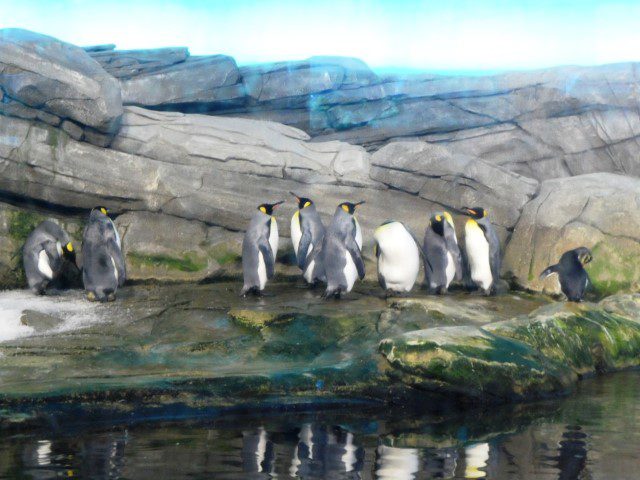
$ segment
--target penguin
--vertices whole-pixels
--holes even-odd
[[[466,215],[470,216],[465,226],[465,248],[471,280],[474,284],[482,289],[486,296],[494,292],[499,276],[501,264],[501,252],[499,239],[495,230],[488,218],[488,211],[481,207],[468,208],[464,206],[463,210]]]
[[[300,197],[294,193],[290,192],[298,201],[298,209],[293,215],[291,221],[291,237],[298,265],[303,272],[303,276],[308,284],[313,285],[320,281],[325,283],[326,279],[320,255],[322,246],[322,242],[325,232],[325,228],[312,200],[304,197]]]
[[[540,275],[540,281],[554,274],[558,275],[562,292],[566,295],[567,299],[572,302],[581,302],[584,297],[586,289],[590,281],[584,266],[591,262],[593,258],[590,250],[585,247],[580,247],[563,253],[558,264],[552,265],[546,268]]]
[[[449,212],[437,213],[431,217],[429,225],[426,229],[423,243],[425,278],[426,285],[429,290],[441,294],[446,293],[453,279],[460,280],[462,277],[462,266],[461,253],[458,245],[452,218]]]
[[[378,227],[374,233],[375,244],[374,249],[377,260],[378,281],[381,287],[389,293],[409,293],[416,282],[420,266],[420,255],[418,246],[413,236],[408,230],[405,225],[397,221],[387,221]]]
[[[264,289],[268,279],[273,278],[279,239],[278,228],[276,220],[273,214],[274,209],[285,201],[280,201],[273,204],[264,203],[258,206],[257,211],[252,218],[244,236],[242,247],[242,260],[244,283],[240,294],[245,297],[249,292],[258,295]]]
[[[116,290],[123,286],[126,279],[126,269],[123,254],[121,248],[121,240],[114,223],[109,217],[106,207],[95,207],[91,212],[83,234],[83,279],[84,287],[87,292],[87,298],[91,301],[97,300],[102,302],[115,300]]]
[[[357,222],[354,216],[356,207],[365,202],[361,201],[357,203],[343,202],[337,208],[323,239],[322,254],[327,282],[327,287],[323,297],[328,298],[332,297],[339,298],[344,293],[350,292],[357,277],[363,280],[365,273],[365,268],[361,253],[361,248],[356,237],[358,231]]]
[[[23,264],[29,288],[36,294],[40,295],[44,294],[47,287],[62,274],[64,262],[68,262],[76,266],[76,254],[69,236],[60,226],[50,220],[44,220],[28,235],[22,250]]]

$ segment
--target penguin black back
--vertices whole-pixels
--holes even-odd
[[[591,251],[585,247],[580,247],[563,253],[558,264],[552,265],[546,268],[540,275],[541,280],[553,274],[558,274],[561,289],[569,301],[575,302],[579,302],[583,300],[589,282],[589,278],[584,266],[592,261],[593,257]]]

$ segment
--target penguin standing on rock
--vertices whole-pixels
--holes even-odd
[[[55,280],[61,275],[65,260],[76,266],[76,258],[74,249],[69,236],[60,226],[50,220],[44,220],[28,236],[22,250],[23,256],[23,264],[29,288],[35,293],[40,295],[44,293],[49,284]]]
[[[242,260],[244,284],[240,295],[245,296],[249,293],[260,295],[268,280],[273,277],[275,270],[275,261],[278,248],[279,238],[277,222],[273,214],[274,209],[285,201],[280,201],[273,204],[261,204],[252,218],[244,236],[242,247]]]
[[[354,215],[356,207],[365,201],[361,201],[357,203],[343,202],[337,208],[323,239],[322,254],[327,281],[327,288],[323,296],[327,298],[333,297],[340,298],[341,294],[350,292],[357,278],[363,279],[365,275],[365,268],[361,253],[361,248],[356,240],[359,229]]]
[[[458,245],[452,218],[448,212],[444,212],[433,215],[425,232],[423,247],[424,255],[425,281],[428,289],[432,292],[443,294],[447,292],[449,286],[454,279],[460,280],[462,276],[462,267],[461,254]]]
[[[397,221],[387,221],[378,227],[374,232],[375,248],[375,254],[377,259],[378,279],[381,287],[388,292],[401,294],[410,292],[416,281],[419,272],[420,262],[420,253],[414,237],[402,223]]]
[[[298,209],[291,218],[291,237],[299,268],[303,271],[303,276],[307,283],[313,285],[320,281],[324,282],[326,279],[320,253],[321,253],[322,243],[325,232],[325,228],[317,211],[314,204],[310,199],[297,196],[294,192],[289,192],[298,200]]]
[[[83,234],[83,279],[84,287],[87,292],[87,298],[91,301],[113,301],[118,288],[123,286],[126,279],[126,271],[124,259],[121,247],[121,240],[115,225],[109,217],[106,207],[95,207],[91,212]]]
[[[558,274],[561,289],[569,301],[576,302],[581,302],[583,299],[590,280],[584,266],[592,261],[593,257],[591,251],[585,247],[581,247],[565,252],[561,257],[559,263],[548,267],[540,274],[540,281],[554,274]]]
[[[494,227],[488,219],[488,213],[483,207],[465,208],[464,212],[470,216],[465,226],[465,247],[471,279],[473,283],[483,290],[485,295],[489,295],[495,291],[496,284],[499,279],[501,260],[500,242]]]

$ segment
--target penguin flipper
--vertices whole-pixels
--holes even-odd
[[[548,267],[539,275],[539,280],[543,280],[551,275],[559,273],[559,266],[560,265],[556,264]]]
[[[126,278],[126,267],[122,252],[120,246],[115,238],[109,238],[106,247],[108,255],[112,258],[115,266],[117,270],[117,274],[118,286],[121,287],[124,285]]]
[[[312,237],[310,230],[308,228],[303,231],[302,236],[298,245],[298,253],[297,257],[298,267],[304,272],[308,263],[307,260],[308,255],[307,254],[309,247],[311,243]]]
[[[354,237],[349,236],[346,244],[346,248],[348,252],[351,256],[354,263],[356,267],[360,280],[364,279],[365,273],[365,266],[362,257],[360,249]]]
[[[268,279],[270,279],[274,276],[275,266],[273,252],[269,243],[266,237],[263,237],[258,246],[260,252],[262,253]]]

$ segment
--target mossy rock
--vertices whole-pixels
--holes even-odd
[[[245,327],[259,330],[265,327],[278,322],[283,322],[291,319],[293,315],[281,314],[283,313],[256,310],[246,309],[233,309],[228,312],[229,317],[240,325]]]
[[[542,307],[528,315],[479,327],[448,327],[424,329],[381,341],[379,349],[402,382],[417,388],[460,394],[465,397],[502,401],[538,398],[565,391],[581,376],[640,366],[640,295],[620,295],[605,300],[599,304],[556,304]]]

